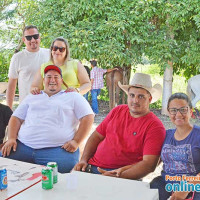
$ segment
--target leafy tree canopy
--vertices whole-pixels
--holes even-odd
[[[199,73],[200,69],[200,37],[199,33],[200,21],[200,9],[199,0],[167,0],[134,0],[93,0],[89,1],[81,0],[62,0],[58,1],[50,0],[22,0],[10,1],[4,1],[0,8],[4,12],[0,16],[0,20],[6,23],[6,28],[1,30],[1,34],[0,39],[14,48],[16,48],[20,41],[24,25],[34,24],[39,27],[42,37],[42,41],[41,45],[48,48],[53,39],[61,35],[69,41],[72,57],[82,60],[84,58],[88,59],[95,58],[102,67],[112,67],[116,65],[125,66],[135,65],[142,62],[142,56],[145,55],[150,59],[152,63],[158,63],[161,67],[161,74],[167,66],[167,60],[172,60],[174,65],[174,73],[180,73],[183,69],[185,77],[189,77],[193,74]],[[5,10],[10,5],[15,5],[13,9]]]

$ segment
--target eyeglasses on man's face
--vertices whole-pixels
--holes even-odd
[[[172,115],[176,115],[178,111],[182,114],[187,114],[188,110],[188,108],[189,107],[185,106],[178,109],[176,108],[168,108],[168,112]]]
[[[64,47],[53,46],[52,49],[54,51],[55,51],[59,50],[61,53],[65,51],[66,48]]]
[[[29,41],[31,41],[33,37],[36,41],[39,37],[39,34],[35,34],[33,35],[29,35],[24,37]]]

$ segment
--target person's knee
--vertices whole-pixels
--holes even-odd
[[[63,159],[59,160],[58,163],[58,171],[61,173],[69,173],[74,167],[78,162],[79,160],[79,148],[77,151],[73,153],[65,152],[63,156],[62,154]]]
[[[58,172],[61,173],[69,173],[74,167],[78,162],[78,160],[71,160],[73,161],[65,162],[58,163]]]
[[[159,188],[160,185],[164,185],[162,183],[162,177],[159,176],[155,178],[150,182],[150,188],[153,188],[151,189],[155,188],[157,188],[155,189]]]
[[[6,156],[6,158],[13,159],[13,160],[17,160],[30,163],[35,163],[33,162],[32,153],[32,149],[29,147],[25,145],[19,141],[17,141],[17,147],[16,151],[12,151],[14,150],[12,149],[9,156]]]
[[[199,200],[200,198],[200,192],[198,192],[196,191],[194,195],[194,200]]]

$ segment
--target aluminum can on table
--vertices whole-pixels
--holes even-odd
[[[6,189],[7,187],[7,172],[6,168],[0,168],[0,190]]]
[[[53,187],[53,172],[52,168],[48,167],[44,167],[42,170],[42,188],[48,190],[48,189],[52,189]]]
[[[53,170],[53,182],[54,184],[58,182],[58,166],[56,162],[49,162],[48,161],[47,166],[52,168]]]

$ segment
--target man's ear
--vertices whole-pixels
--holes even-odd
[[[23,35],[22,38],[23,42],[25,42],[25,37]]]
[[[193,109],[190,109],[190,115],[192,118],[193,113]]]
[[[152,99],[152,98],[151,94],[149,98],[149,103],[151,103]]]
[[[44,76],[42,83],[43,81],[43,85],[44,85],[45,77],[45,73]]]

